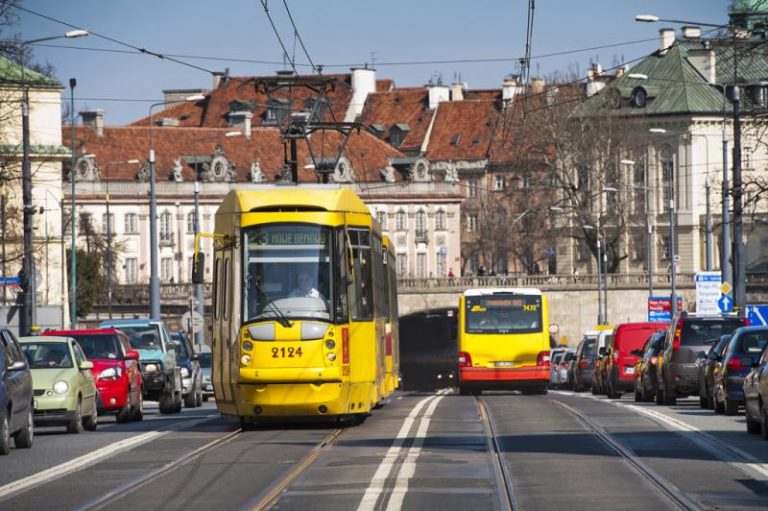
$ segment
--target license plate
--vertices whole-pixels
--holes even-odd
[[[635,368],[633,367],[629,367],[625,368],[625,374],[631,375],[629,374],[634,374],[635,370]]]
[[[514,362],[510,361],[497,361],[494,363],[495,367],[512,367],[514,366]]]

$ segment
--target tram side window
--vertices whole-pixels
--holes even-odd
[[[371,252],[370,231],[367,229],[357,229],[349,229],[349,235],[352,247],[352,266],[354,270],[354,284],[350,297],[350,301],[352,305],[352,318],[355,320],[368,320],[372,318],[373,310],[373,292],[371,266]]]
[[[374,234],[373,239],[373,252],[372,250],[374,277],[374,303],[375,313],[377,317],[386,317],[386,311],[385,307],[386,299],[386,290],[383,276],[384,274],[384,267],[382,259],[382,243],[380,237]]]
[[[220,301],[222,305],[222,311],[221,315],[224,320],[227,320],[229,316],[228,309],[229,284],[229,279],[230,259],[226,259],[224,262],[224,271],[222,281],[222,295]]]
[[[213,277],[213,287],[212,308],[215,319],[219,319],[219,310],[218,305],[220,292],[219,291],[219,286],[221,282],[221,278],[219,274],[220,266],[220,258],[216,258],[214,262]]]
[[[336,239],[336,259],[338,263],[334,272],[334,282],[333,289],[336,291],[335,296],[335,311],[336,321],[340,323],[347,322],[349,318],[347,285],[350,281],[350,276],[348,272],[348,266],[345,234],[343,229],[338,229]]]

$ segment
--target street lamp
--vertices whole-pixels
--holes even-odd
[[[160,302],[160,290],[158,272],[158,248],[157,215],[156,180],[155,171],[155,156],[152,133],[152,111],[154,107],[163,106],[174,103],[192,102],[201,100],[205,98],[203,95],[193,95],[182,100],[158,102],[149,106],[149,153],[150,207],[150,315],[151,319],[161,319]]]
[[[19,335],[28,335],[31,330],[33,319],[33,297],[34,289],[30,289],[30,278],[33,274],[32,233],[32,217],[33,213],[32,196],[32,182],[30,152],[29,101],[29,87],[26,81],[24,61],[24,51],[28,45],[41,42],[66,38],[74,38],[87,36],[88,32],[84,30],[73,30],[61,35],[39,38],[20,42],[19,62],[21,74],[22,96],[22,144],[23,148],[22,165],[23,236],[23,255],[20,284],[21,292],[21,307],[19,319]]]
[[[108,298],[108,317],[112,320],[112,299],[113,295],[112,262],[112,235],[111,231],[112,223],[112,218],[110,212],[110,204],[109,185],[110,181],[109,174],[109,167],[113,165],[124,164],[137,164],[141,162],[137,159],[131,159],[106,162],[105,167],[105,195],[106,217],[107,257],[107,276]]]

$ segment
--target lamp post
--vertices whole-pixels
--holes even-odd
[[[149,174],[150,186],[150,290],[150,315],[151,319],[161,319],[160,300],[160,290],[158,272],[158,248],[157,215],[156,180],[155,171],[155,156],[152,132],[153,121],[152,123],[153,108],[174,103],[178,103],[198,101],[204,99],[204,95],[194,95],[188,97],[183,100],[153,103],[149,108]]]
[[[30,289],[30,279],[33,275],[32,218],[33,213],[32,196],[32,182],[30,152],[29,99],[29,87],[26,81],[24,61],[24,51],[28,45],[41,42],[67,38],[74,38],[87,36],[88,32],[84,30],[73,30],[61,35],[39,38],[20,42],[19,62],[20,66],[22,91],[22,191],[23,213],[23,254],[20,284],[21,291],[19,325],[19,335],[28,335],[31,331],[33,320],[33,297],[34,289]]]
[[[200,203],[200,191],[199,172],[197,162],[197,143],[212,139],[214,137],[209,137],[205,139],[195,141],[195,171],[194,194],[194,224],[193,229],[196,239],[201,230]],[[204,291],[202,282],[194,285],[194,292],[196,304],[196,311],[203,316],[205,307],[204,302]],[[200,329],[194,333],[194,341],[197,348],[200,349],[204,340],[204,329]],[[223,134],[224,137],[234,137],[243,135],[243,131],[230,131]]]

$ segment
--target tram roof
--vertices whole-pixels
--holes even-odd
[[[468,289],[464,291],[464,296],[481,296],[497,294],[513,294],[524,295],[541,296],[543,293],[538,288],[474,288],[472,289]]]
[[[349,188],[337,185],[268,185],[250,186],[246,189],[232,189],[225,198],[222,205],[229,203],[231,212],[247,212],[263,210],[274,210],[282,207],[289,208],[295,207],[307,209],[314,208],[331,212],[348,212],[370,214],[370,210],[355,192]]]

